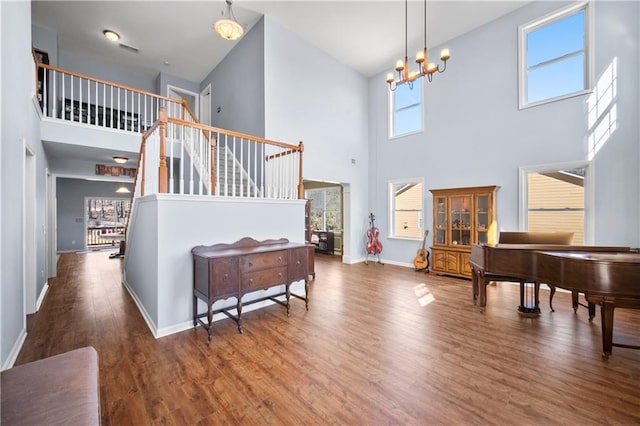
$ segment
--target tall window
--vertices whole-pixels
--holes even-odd
[[[410,179],[393,181],[389,183],[390,201],[391,237],[408,238],[422,238],[423,232],[423,183],[422,179]]]
[[[588,1],[569,6],[545,17],[519,27],[519,51],[520,108],[560,99],[583,93],[589,88],[589,74],[590,62],[589,48]]]
[[[311,199],[311,222],[313,229],[325,231],[342,229],[342,195],[340,186],[315,189],[310,189],[305,191],[305,198]]]
[[[423,117],[422,86],[420,81],[416,81],[412,88],[407,84],[398,85],[395,91],[390,91],[390,114],[389,137],[393,138],[418,132],[423,130]]]

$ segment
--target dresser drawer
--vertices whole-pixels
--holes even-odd
[[[289,260],[288,269],[289,281],[300,280],[304,280],[308,278],[309,270],[308,266],[309,260],[308,261],[309,253],[307,247],[303,247],[291,250]]]
[[[240,269],[242,274],[249,273],[263,269],[268,268],[287,265],[288,254],[287,250],[278,250],[278,251],[258,253],[246,255],[240,258]]]
[[[210,298],[215,298],[235,296],[239,288],[238,277],[237,258],[222,258],[210,260],[209,264],[210,268],[209,277],[210,275]]]
[[[276,285],[287,283],[287,266],[282,267],[266,269],[254,272],[243,274],[241,280],[241,291],[244,293],[267,288]]]

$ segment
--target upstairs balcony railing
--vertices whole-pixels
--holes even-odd
[[[36,90],[43,117],[61,120],[71,123],[79,123],[111,129],[142,133],[158,120],[160,106],[166,107],[172,116],[187,119],[188,113],[185,100],[170,98],[94,77],[82,74],[39,62],[34,54],[36,73]],[[191,115],[190,120],[198,121]]]

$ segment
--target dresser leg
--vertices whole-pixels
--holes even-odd
[[[194,294],[193,299],[193,323],[194,327],[197,326],[197,298]]]
[[[212,343],[211,342],[212,324],[212,319],[213,315],[211,307],[211,305],[209,305],[207,309],[208,309],[207,314],[208,328],[207,326],[208,340],[208,344]]]
[[[286,287],[286,311],[287,317],[290,317],[290,294],[291,296],[290,288],[290,284],[287,284]]]
[[[309,296],[309,281],[307,278],[305,281],[305,307],[308,312]]]
[[[238,329],[239,333],[243,333],[242,322],[242,316],[241,318],[242,310],[242,304],[240,299],[238,299],[237,306],[237,317]]]

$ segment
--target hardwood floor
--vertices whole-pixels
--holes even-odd
[[[287,318],[283,307],[277,305],[244,314],[245,334],[239,334],[233,320],[215,322],[211,346],[207,345],[206,331],[197,328],[155,340],[125,288],[120,284],[120,260],[110,260],[107,253],[63,254],[59,260],[58,273],[40,311],[29,319],[29,334],[16,364],[21,364],[88,345],[94,346],[99,353],[102,421],[106,425],[177,424],[388,424],[640,424],[640,351],[614,347],[610,360],[602,361],[600,315],[590,324],[585,308],[573,314],[568,293],[557,293],[554,301],[555,313],[549,312],[547,292],[542,292],[543,313],[535,320],[517,314],[518,286],[504,283],[488,287],[488,307],[483,314],[472,303],[469,281],[415,272],[411,269],[374,263],[347,265],[330,256],[316,255],[316,277],[311,286],[309,312],[297,298],[292,301],[291,318]],[[640,342],[640,311],[615,310],[614,341]],[[419,303],[426,290],[436,299],[429,304]]]

